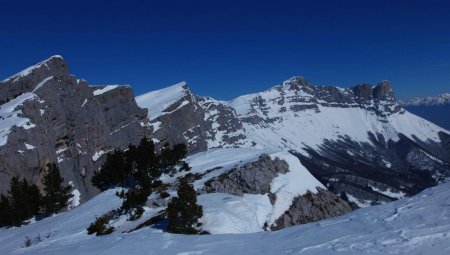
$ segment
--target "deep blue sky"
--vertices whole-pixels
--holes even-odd
[[[386,79],[391,80],[398,98],[432,95],[450,91],[450,1],[411,1],[407,0],[373,1],[207,1],[133,1],[40,1],[0,0],[0,80],[9,76],[28,66],[55,54],[61,54],[69,64],[72,73],[78,77],[87,79],[90,84],[131,84],[139,94],[186,80],[195,94],[212,96],[218,99],[230,99],[242,94],[264,90],[294,75],[300,75],[316,85],[336,85],[347,87],[363,82],[375,83]]]

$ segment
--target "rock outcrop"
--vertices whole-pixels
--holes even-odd
[[[275,204],[277,200],[277,195],[271,192],[271,182],[279,175],[289,173],[289,164],[284,160],[277,158],[272,159],[269,155],[263,153],[258,160],[243,165],[237,168],[232,169],[204,183],[203,188],[198,192],[203,193],[226,193],[241,196],[245,194],[260,194],[268,196],[272,204]],[[305,194],[295,197],[292,202],[288,210],[281,215],[273,224],[269,224],[266,226],[272,230],[277,230],[294,225],[303,224],[341,215],[342,215],[352,210],[349,204],[330,191],[318,187],[316,193],[309,191]]]
[[[304,195],[296,197],[292,203],[288,211],[287,211],[279,218],[275,222],[270,228],[273,230],[279,230],[291,226],[313,222],[345,214],[351,211],[352,209],[348,203],[329,191],[319,188],[317,193],[309,192]]]
[[[149,135],[147,112],[137,106],[131,88],[127,86],[113,86],[89,87],[86,81],[77,79],[69,74],[67,65],[60,56],[55,56],[28,69],[0,83],[0,94],[3,100],[9,102],[1,106],[1,110],[8,111],[8,105],[14,102],[15,115],[7,116],[0,122],[2,125],[11,121],[17,121],[4,129],[2,134],[5,142],[0,148],[0,191],[4,192],[8,188],[10,177],[15,176],[24,177],[42,187],[42,173],[40,169],[45,168],[47,163],[57,163],[66,182],[71,182],[75,189],[80,190],[82,202],[88,199],[98,191],[91,185],[91,178],[94,171],[100,167],[107,152],[117,148],[124,149],[131,143],[136,145],[143,136]],[[26,120],[26,125],[19,125],[21,119]]]
[[[280,174],[284,174],[289,171],[289,165],[283,160],[276,158],[272,160],[269,155],[263,153],[258,160],[243,165],[206,182],[201,192],[212,193],[216,192],[223,193],[227,193],[241,196],[245,193],[250,194],[270,194],[270,184],[274,178]]]

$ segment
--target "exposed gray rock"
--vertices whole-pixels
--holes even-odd
[[[61,56],[53,56],[46,60],[28,68],[19,73],[8,78],[0,82],[0,105],[12,99],[25,92],[32,91],[38,84],[46,78],[52,76],[58,77],[61,76],[65,76],[69,74],[68,67],[64,60],[63,60]]]
[[[247,139],[242,123],[239,119],[234,109],[224,104],[209,97],[196,97],[197,101],[205,113],[205,117],[206,137],[208,145],[208,148],[225,147],[237,147],[246,145]]]
[[[160,122],[159,129],[155,130],[154,137],[155,138],[163,143],[167,142],[172,145],[182,143],[187,144],[190,154],[207,150],[206,133],[205,113],[188,89],[187,85],[184,85],[184,95],[165,109],[163,114],[155,119],[151,119],[151,123]]]
[[[252,194],[266,194],[270,192],[270,184],[274,178],[281,174],[288,172],[289,166],[285,161],[277,158],[273,160],[266,154],[262,154],[258,160],[243,165],[208,181],[204,185],[201,192],[212,193],[216,192],[223,193],[227,193],[241,196],[245,193]]]
[[[160,146],[167,142],[170,144],[184,143],[188,145],[189,154],[205,151],[209,148],[226,147],[236,147],[246,145],[248,142],[246,138],[242,123],[237,117],[234,109],[220,102],[208,97],[199,97],[193,96],[189,89],[185,82],[172,86],[169,93],[175,93],[171,97],[176,99],[162,111],[160,115],[156,116],[149,116],[151,122],[154,127],[154,138],[158,141]],[[143,107],[148,107],[153,104],[144,95],[138,97],[138,103]],[[167,93],[160,91],[156,91],[156,93]]]
[[[321,220],[342,215],[351,211],[352,210],[348,203],[343,200],[330,191],[318,188],[318,192],[316,193],[309,192],[305,195],[296,197],[288,210],[279,218],[275,222],[271,227],[270,225],[271,230],[278,230],[287,227],[300,224],[304,224]]]
[[[19,105],[17,109],[21,111],[21,117],[28,118],[34,127],[27,129],[16,126],[12,127],[6,144],[0,147],[0,191],[5,192],[9,187],[9,181],[12,176],[24,177],[42,187],[42,173],[40,169],[45,167],[47,163],[57,163],[66,182],[72,182],[75,188],[81,192],[81,198],[83,202],[98,192],[91,184],[91,178],[94,171],[100,167],[105,157],[100,157],[113,149],[124,149],[130,144],[137,144],[142,137],[149,135],[147,112],[136,105],[131,87],[121,86],[103,93],[93,93],[104,87],[89,87],[86,82],[69,75],[67,67],[61,57],[53,57],[37,65],[28,73],[13,77],[0,84],[0,95],[6,95],[12,91],[19,94],[33,91],[35,96]],[[35,86],[40,83],[39,88]]]

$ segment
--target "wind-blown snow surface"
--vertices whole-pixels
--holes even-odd
[[[186,82],[182,82],[160,90],[150,92],[136,97],[136,103],[142,108],[147,108],[149,112],[149,116],[150,120],[155,119],[161,115],[163,115],[163,111],[172,104],[184,96],[186,90],[182,87],[186,85]]]
[[[58,254],[70,255],[75,254],[202,254],[450,254],[450,182],[424,191],[411,198],[400,200],[390,203],[357,210],[343,216],[309,224],[296,226],[278,231],[247,234],[234,234],[191,236],[168,234],[156,229],[148,228],[130,233],[114,233],[108,236],[99,237],[87,235],[85,228],[94,220],[95,216],[119,206],[120,200],[114,195],[115,190],[107,191],[71,211],[19,228],[0,229],[0,254],[43,254],[47,255]],[[32,238],[38,235],[44,236],[50,232],[50,237],[25,249],[23,245],[26,236]]]

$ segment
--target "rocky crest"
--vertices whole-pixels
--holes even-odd
[[[199,97],[192,95],[186,83],[183,82],[161,90],[155,91],[137,97],[136,99],[139,106],[149,111],[149,117],[153,130],[153,136],[157,142],[163,143],[167,142],[171,144],[184,143],[188,145],[190,154],[205,151],[209,148],[226,147],[238,147],[246,144],[246,137],[243,130],[242,124],[236,116],[234,109],[226,105],[207,97]],[[165,95],[166,99],[161,103],[160,96]]]
[[[116,148],[126,148],[130,143],[135,144],[144,136],[149,135],[147,116],[147,112],[137,106],[131,88],[126,86],[89,87],[86,81],[77,79],[69,74],[67,65],[60,56],[55,56],[28,69],[0,83],[0,93],[2,100],[10,102],[1,106],[1,110],[7,111],[10,104],[15,104],[11,107],[15,114],[3,116],[2,125],[10,121],[19,121],[4,129],[2,135],[6,142],[0,148],[0,186],[2,193],[8,188],[10,177],[18,175],[25,178],[41,186],[42,176],[40,169],[45,167],[47,163],[57,163],[66,182],[71,182],[75,188],[81,192],[81,198],[84,202],[97,192],[92,186],[90,180],[94,171],[100,167],[103,159],[102,155]],[[26,120],[26,125],[18,125],[20,119]]]
[[[345,214],[351,211],[352,209],[348,203],[330,191],[319,188],[317,193],[309,192],[304,195],[296,197],[292,203],[288,211],[287,211],[279,218],[275,222],[270,228],[273,230],[278,230],[295,225],[304,224],[338,216]]]

